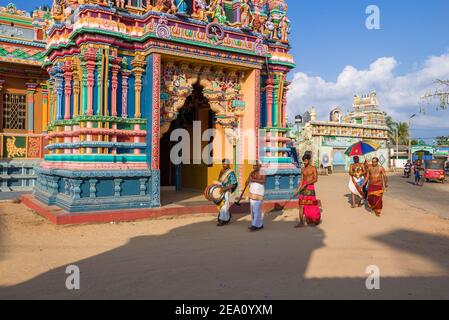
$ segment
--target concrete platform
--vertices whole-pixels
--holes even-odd
[[[164,217],[198,214],[211,215],[218,215],[217,207],[209,202],[202,200],[196,193],[194,197],[185,197],[185,200],[174,202],[166,201],[161,208],[148,209],[150,208],[110,211],[83,212],[81,213],[70,213],[55,206],[48,206],[38,201],[30,194],[20,196],[21,202],[26,206],[53,223],[57,225],[67,225],[99,223],[124,222]],[[279,211],[285,209],[291,209],[297,207],[297,200],[293,201],[265,201],[263,208],[264,212],[268,212],[274,210]],[[231,214],[250,214],[250,206],[247,201],[239,206],[234,204],[231,208]]]

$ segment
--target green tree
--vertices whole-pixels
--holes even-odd
[[[389,129],[389,142],[393,144],[408,145],[409,142],[410,132],[408,123],[404,122],[395,122],[390,115],[386,117],[386,122]],[[398,137],[398,142],[397,140]]]
[[[449,136],[440,136],[436,138],[436,144],[440,146],[444,146],[449,145]]]
[[[391,116],[386,116],[386,124],[389,129],[388,137],[391,144],[396,144],[396,129],[397,123],[393,120]]]
[[[410,131],[409,124],[405,122],[398,122],[396,127],[398,132],[399,144],[403,145],[407,145],[409,142],[410,135]]]

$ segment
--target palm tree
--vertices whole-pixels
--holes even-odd
[[[399,122],[396,127],[398,132],[397,135],[399,139],[399,144],[403,145],[407,145],[409,142],[410,135],[409,124],[405,122]]]
[[[394,121],[391,116],[386,116],[386,124],[389,129],[388,137],[389,139],[389,143],[394,144],[396,144],[396,129],[397,123],[395,122]]]
[[[391,116],[387,116],[386,118],[386,122],[389,129],[389,142],[392,144],[408,145],[409,142],[410,132],[408,123],[404,122],[394,122]],[[398,140],[397,142],[397,138],[398,136]]]

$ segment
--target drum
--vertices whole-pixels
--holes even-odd
[[[225,194],[223,186],[219,184],[215,184],[208,186],[205,190],[204,195],[206,199],[215,203],[216,204],[220,204],[223,200],[225,196]]]
[[[209,194],[210,190],[214,185],[210,185],[207,187],[206,188],[204,192],[204,196],[206,200],[211,201],[213,201],[210,198]]]

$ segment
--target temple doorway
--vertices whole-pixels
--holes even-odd
[[[186,100],[183,107],[179,111],[176,119],[171,122],[170,129],[161,137],[161,156],[160,160],[161,176],[161,183],[162,191],[166,190],[188,192],[201,194],[208,184],[208,171],[209,165],[203,161],[199,161],[200,156],[193,153],[194,139],[201,142],[201,151],[209,145],[212,141],[201,141],[204,131],[214,128],[214,114],[210,107],[208,100],[203,96],[203,87],[198,83],[193,86],[193,92]],[[189,133],[190,143],[190,150],[189,161],[180,165],[174,165],[171,156],[171,149],[180,142],[178,141],[171,141],[172,132],[178,129],[184,129]],[[198,134],[198,126],[200,126],[201,136],[193,136]],[[211,148],[210,153],[211,159],[213,150]]]

